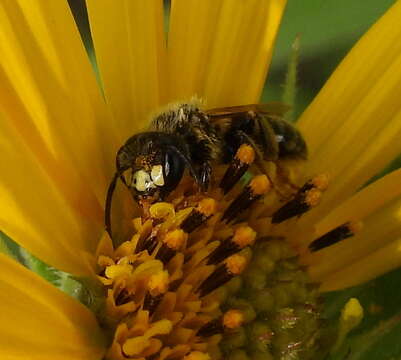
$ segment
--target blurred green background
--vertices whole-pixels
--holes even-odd
[[[291,46],[297,36],[299,36],[300,44],[298,68],[297,95],[294,108],[295,116],[299,115],[310,102],[345,55],[362,35],[394,2],[393,0],[288,0],[288,6],[283,20],[266,86],[263,93],[262,101],[281,100],[288,63],[291,53]],[[401,270],[397,270],[367,284],[343,291],[325,295],[326,305],[325,315],[328,321],[338,317],[342,307],[350,297],[358,297],[365,310],[365,316],[361,325],[351,333],[341,350],[329,359],[342,360],[372,359],[377,360],[401,360]],[[86,13],[83,0],[68,0],[75,16],[88,51],[93,57]],[[392,163],[391,168],[399,167],[401,161]]]
[[[296,114],[300,113],[313,98],[342,59],[355,43],[384,12],[390,7],[394,0],[289,0],[277,40],[273,59],[263,96],[264,100],[273,99],[280,100],[292,43],[298,34],[300,40],[300,45],[297,102],[296,107]]]

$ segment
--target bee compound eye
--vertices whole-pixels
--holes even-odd
[[[177,185],[181,179],[185,168],[185,163],[182,157],[179,153],[178,150],[174,151],[166,151],[165,159],[162,170],[164,170],[163,176],[164,184],[163,186],[166,191],[170,191],[174,189]]]
[[[133,183],[137,191],[143,192],[151,188],[154,188],[155,186],[152,181],[150,176],[147,172],[143,170],[140,170],[135,172],[133,179]]]
[[[164,180],[163,169],[162,165],[156,165],[152,167],[151,173],[151,177],[154,184],[158,186],[164,186]]]

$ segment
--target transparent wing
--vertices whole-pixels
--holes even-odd
[[[243,114],[252,111],[263,114],[267,114],[273,116],[282,117],[291,107],[287,105],[279,102],[268,102],[270,103],[258,104],[251,104],[235,106],[210,109],[205,111],[205,112],[213,122],[213,118],[217,118],[233,116]]]

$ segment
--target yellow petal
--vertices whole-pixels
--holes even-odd
[[[366,218],[362,230],[352,237],[305,257],[302,261],[310,265],[309,270],[311,277],[315,280],[320,280],[360,260],[373,254],[381,248],[401,236],[401,200],[400,197]]]
[[[370,280],[378,276],[396,268],[401,265],[401,239],[399,239],[365,257],[359,261],[354,263],[331,275],[323,279],[321,287],[321,291],[330,291],[344,288],[360,284]]]
[[[42,260],[60,269],[76,274],[89,274],[90,270],[82,255],[83,251],[89,251],[95,248],[96,233],[95,229],[91,229],[91,222],[78,214],[71,206],[65,195],[50,177],[45,169],[13,127],[11,120],[7,121],[0,116],[0,152],[1,156],[0,167],[1,176],[0,181],[0,229],[13,239]]]
[[[306,246],[312,241],[340,225],[350,221],[363,221],[364,227],[355,236],[317,252],[304,256],[302,261],[310,266],[309,270],[313,279],[318,280],[360,259],[378,249],[401,235],[401,189],[400,185],[401,179],[401,170],[397,170],[380,179],[362,190],[332,211],[328,216],[315,225],[315,234],[309,237],[304,245]]]
[[[333,176],[331,184],[315,214],[315,218],[322,216],[354,192],[401,151],[401,104],[399,100],[399,94],[401,90],[401,45],[399,41],[401,30],[399,19],[401,15],[401,2],[396,2],[394,6],[379,20],[357,44],[340,65],[328,81],[322,90],[300,119],[299,126],[305,137],[310,149],[310,160],[308,164],[308,172],[312,174],[327,171]]]
[[[85,250],[93,250],[103,228],[102,208],[116,147],[116,141],[111,124],[108,120],[105,106],[67,3],[62,0],[47,1],[43,0],[35,1],[21,0],[17,1],[3,1],[0,5],[0,108],[2,113],[1,124],[2,167],[1,192],[8,192],[1,199],[1,221],[7,234],[44,260],[67,271],[82,273],[83,267],[80,253]]]
[[[48,1],[44,0],[33,1],[25,0],[16,1],[2,1],[0,5],[0,67],[3,73],[0,87],[3,93],[12,91],[9,99],[0,100],[8,121],[13,121],[23,140],[30,144],[31,140],[37,143],[32,146],[32,151],[43,151],[36,147],[39,141],[49,148],[49,154],[35,154],[41,162],[46,162],[44,156],[53,157],[61,168],[60,173],[67,185],[71,174],[75,188],[76,182],[83,184],[74,191],[93,194],[87,197],[97,197],[98,205],[103,203],[107,186],[108,176],[111,172],[116,146],[114,131],[88,59],[67,2],[63,0]],[[3,85],[3,80],[9,83]]]
[[[286,2],[282,0],[217,1],[213,0],[173,0],[172,4],[168,48],[168,54],[170,95],[173,100],[178,100],[197,95],[205,100],[206,106],[211,107],[254,103],[258,102],[270,61],[274,42]]]
[[[387,175],[364,188],[346,201],[333,210],[323,219],[315,225],[315,232],[317,237],[322,235],[340,225],[351,220],[362,220],[391,201],[395,199],[401,195],[401,168]]]
[[[0,301],[1,305],[0,314],[0,359],[5,360],[69,360],[73,359],[80,360],[100,360],[104,352],[102,335],[94,316],[89,310],[75,300],[54,287],[41,278],[15,262],[4,255],[0,254]]]
[[[109,1],[87,0],[88,11],[96,55],[106,98],[114,116],[114,121],[118,127],[120,142],[124,141],[134,133],[143,128],[150,111],[161,105],[165,96],[164,82],[165,70],[165,40],[163,26],[163,0],[117,0]]]

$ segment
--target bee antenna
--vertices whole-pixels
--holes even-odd
[[[105,219],[104,217],[105,224],[105,228],[108,233],[110,236],[110,238],[112,238],[111,217],[111,213],[112,199],[118,178],[120,177],[120,173],[116,172],[112,180],[109,185],[107,192],[105,207]]]

